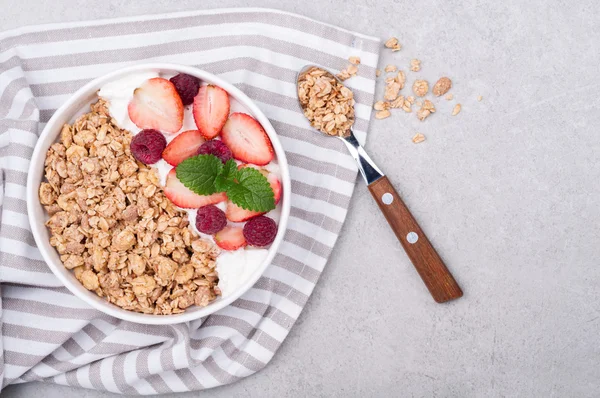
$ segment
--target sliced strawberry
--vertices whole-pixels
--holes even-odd
[[[183,185],[177,178],[175,167],[167,175],[166,183],[164,189],[165,196],[175,205],[182,208],[198,208],[209,205],[218,203],[227,200],[227,197],[225,193],[217,193],[210,195],[198,195]]]
[[[177,166],[181,162],[189,157],[196,155],[198,149],[205,141],[204,139],[198,130],[189,130],[183,132],[175,137],[166,147],[162,153],[162,158],[168,163],[173,166]]]
[[[243,229],[240,227],[228,226],[218,232],[214,235],[215,242],[221,249],[233,251],[238,249],[247,245],[246,239],[243,234]]]
[[[255,119],[248,115],[243,113],[232,113],[223,127],[221,134],[222,139],[231,150],[234,157],[242,162],[251,163],[258,165],[266,165],[274,158],[274,152],[271,141],[263,128]]]
[[[208,140],[212,139],[220,133],[229,115],[230,107],[229,97],[226,91],[219,87],[212,85],[201,86],[193,102],[193,114],[196,125],[203,136]]]
[[[230,221],[235,222],[243,222],[248,220],[259,215],[264,214],[264,212],[260,212],[243,209],[232,202],[228,201],[225,214],[226,214],[226,218]]]
[[[266,177],[274,193],[274,198],[276,206],[281,199],[282,191],[281,183],[280,182],[276,175],[263,168],[250,164],[241,164],[238,166],[238,170],[243,169],[241,168],[249,167],[253,168],[257,170]]]
[[[158,77],[150,79],[143,83],[140,87],[135,89],[133,97],[128,106],[128,113],[130,118],[135,125],[142,129],[155,129],[170,133],[174,133],[180,130],[183,124],[184,108],[180,97],[174,85],[168,80]]]
[[[275,203],[276,205],[280,202],[282,193],[282,189],[281,184],[279,180],[275,174],[271,173],[267,176],[267,180],[269,181],[270,185],[273,190]]]
[[[247,167],[253,168],[257,170],[266,177],[269,173],[268,171],[261,167],[253,164],[243,163],[239,165],[238,166],[238,170],[240,170]]]

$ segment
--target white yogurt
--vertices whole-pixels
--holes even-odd
[[[216,267],[219,277],[218,285],[224,297],[231,294],[246,281],[261,264],[268,254],[268,250],[249,247],[232,251],[222,251],[216,261]],[[134,135],[142,131],[130,119],[128,113],[128,105],[133,97],[133,91],[147,80],[159,76],[158,72],[146,72],[133,74],[106,84],[98,91],[98,95],[107,101],[110,114],[121,128],[131,131]],[[192,112],[191,105],[185,107],[183,127],[180,131],[174,134],[165,134],[168,143],[183,131],[197,129]],[[187,213],[191,230],[197,235],[214,243],[213,235],[204,234],[197,230],[195,223],[197,209],[179,209]],[[162,187],[166,182],[166,176],[173,167],[161,158],[156,164],[152,165],[158,172]],[[230,97],[230,112],[242,112],[249,113],[245,107],[235,99]],[[279,206],[265,214],[279,224],[281,210]],[[280,177],[280,171],[276,159],[264,168]],[[223,202],[215,205],[224,211],[227,203]],[[243,226],[243,223],[233,223],[228,221],[229,225]],[[173,75],[164,75],[163,77],[168,79]]]
[[[216,269],[219,276],[219,281],[218,285],[221,290],[223,296],[227,296],[231,294],[249,278],[260,265],[267,256],[268,251],[264,249],[253,250],[241,249],[234,251],[224,251],[217,257],[216,264]]]

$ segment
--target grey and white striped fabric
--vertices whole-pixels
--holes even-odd
[[[340,232],[355,184],[357,168],[341,142],[312,133],[298,106],[295,93],[295,74],[304,64],[315,63],[336,71],[346,66],[349,55],[362,58],[358,76],[347,81],[356,96],[356,135],[363,141],[368,128],[375,86],[375,73],[380,45],[379,40],[287,13],[262,9],[224,9],[218,10],[21,28],[0,34],[0,272],[1,306],[0,375],[2,386],[36,380],[127,394],[151,394],[204,389],[230,383],[260,370],[269,362],[296,320],[318,280]],[[271,120],[288,155],[292,181],[291,217],[285,239],[270,268],[246,295],[216,314],[194,322],[172,326],[145,326],[113,319],[87,306],[62,286],[42,260],[31,234],[26,212],[25,191],[27,167],[39,133],[54,111],[78,88],[91,79],[124,66],[149,60],[193,65],[209,71],[235,84],[254,100]]]

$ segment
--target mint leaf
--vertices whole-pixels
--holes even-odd
[[[227,196],[233,203],[247,210],[263,212],[266,212],[275,208],[274,193],[266,177],[254,168],[246,167],[236,172],[235,181],[231,182],[227,190]]]
[[[221,175],[226,179],[234,179],[237,172],[237,166],[236,162],[232,159],[229,159],[225,164]]]
[[[216,192],[227,192],[233,182],[232,180],[224,178],[223,176],[218,176],[215,180],[215,186]]]
[[[210,195],[216,192],[215,180],[223,172],[223,165],[220,159],[213,155],[199,155],[186,159],[176,167],[176,176],[183,185],[194,192],[200,195]]]
[[[235,177],[237,172],[237,165],[236,163],[232,158],[225,163],[221,175],[216,178],[215,183],[215,187],[218,192],[226,192],[229,188]]]

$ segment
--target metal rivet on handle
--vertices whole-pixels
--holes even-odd
[[[393,195],[390,193],[387,193],[383,194],[381,199],[384,204],[389,205],[393,202]]]
[[[416,243],[418,240],[418,234],[414,232],[409,232],[406,237],[407,241],[412,244]]]

